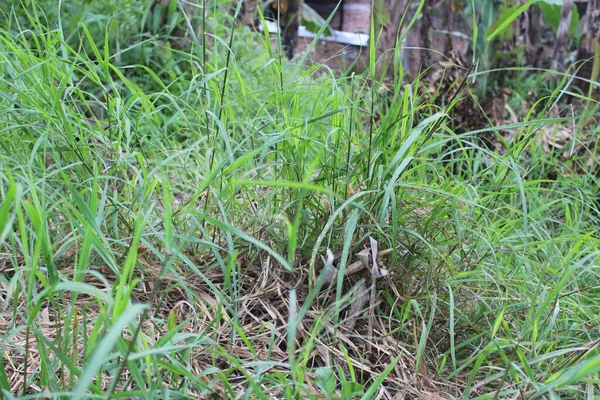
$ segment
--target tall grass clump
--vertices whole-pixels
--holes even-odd
[[[421,77],[408,83],[399,64],[391,81],[381,79],[373,42],[369,51],[370,69],[362,74],[284,60],[268,35],[237,26],[237,17],[221,3],[203,0],[192,6],[174,1],[169,11],[172,25],[188,30],[188,47],[173,46],[173,29],[159,28],[148,5],[130,1],[85,3],[27,1],[5,10],[0,32],[0,347],[0,398],[492,398],[593,398],[599,394],[599,252],[595,139],[588,141],[598,103],[585,95],[586,109],[563,118],[552,111],[568,90],[567,79],[518,120],[461,131],[452,121],[453,111],[473,96],[465,78],[443,102]],[[548,152],[541,143],[566,126],[574,136],[565,146],[586,142],[568,165],[559,153]],[[486,145],[489,136],[502,139],[503,152]]]

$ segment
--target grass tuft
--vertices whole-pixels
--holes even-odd
[[[575,75],[568,71],[523,113],[508,101],[510,120],[485,120],[473,129],[460,125],[458,113],[478,104],[466,77],[451,88],[436,87],[422,76],[408,83],[399,64],[392,80],[379,79],[375,41],[368,50],[369,68],[365,74],[335,72],[323,65],[305,66],[306,55],[287,62],[269,36],[244,28],[217,2],[204,1],[189,9],[186,2],[172,2],[166,28],[145,4],[130,1],[50,4],[33,1],[4,10],[0,29],[0,288],[0,398],[401,398],[594,398],[599,390],[599,337],[598,142],[595,134],[598,105],[590,95],[578,94],[582,107],[564,106]],[[515,98],[525,99],[529,84],[536,85],[555,72],[519,68],[528,81],[514,81]],[[178,29],[190,39],[182,49],[175,43]],[[503,70],[470,72],[471,77],[507,72]]]

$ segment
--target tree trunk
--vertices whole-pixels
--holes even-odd
[[[586,95],[590,95],[595,98],[600,98],[600,90],[597,85],[600,77],[600,0],[590,0],[587,5],[587,11],[582,26],[582,30],[583,34],[578,51],[577,59],[585,61],[578,73],[581,78],[596,82],[596,85],[590,86],[590,84],[584,81],[579,81],[579,85]]]
[[[587,6],[587,10],[583,24],[583,38],[581,42],[580,50],[592,55],[595,54],[596,47],[600,42],[600,0],[590,0]]]
[[[573,7],[573,0],[564,0],[554,46],[553,53],[553,69],[557,69],[558,64],[564,64],[565,55],[568,49],[568,39],[571,22]]]
[[[296,47],[298,39],[298,32],[300,21],[300,13],[302,5],[302,0],[274,0],[276,1],[280,1],[280,29],[282,33],[282,40],[283,46],[287,57],[291,59],[293,57]]]
[[[471,33],[460,13],[455,9],[454,0],[425,0],[421,16],[409,31],[402,44],[402,52],[401,56],[405,71],[413,78],[428,67],[442,61],[451,61],[461,65],[468,65],[471,57],[470,41],[464,38],[470,37]],[[417,7],[413,2],[405,0],[378,0],[386,5],[391,14],[388,23],[384,23],[383,39],[379,47],[382,52],[394,47],[397,38],[407,26],[415,14]],[[402,17],[407,5],[411,8],[402,22]],[[463,38],[453,34],[457,32],[464,33]]]

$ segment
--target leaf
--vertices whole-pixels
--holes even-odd
[[[545,3],[547,2],[543,2],[539,4],[539,6],[543,12],[544,20],[547,24],[551,26],[555,33],[557,32],[559,23],[561,10],[561,6],[560,5]]]
[[[329,397],[333,396],[335,393],[336,381],[331,368],[329,367],[321,367],[316,370],[315,378],[316,384],[323,392],[325,394]]]
[[[11,205],[20,203],[21,191],[21,186],[13,182],[12,178],[8,177],[11,181],[8,191],[5,193],[5,197],[0,204],[0,244],[2,243],[10,231],[13,222],[15,218],[16,213],[11,213]]]
[[[177,324],[177,316],[176,309],[174,308],[169,312],[168,319],[168,327],[169,331],[173,330],[176,328]]]
[[[502,12],[494,24],[490,28],[485,37],[486,41],[490,41],[497,36],[509,26],[513,22],[528,9],[531,5],[540,1],[541,0],[530,0],[526,2],[526,3],[519,7],[513,7],[509,8]]]
[[[345,399],[354,397],[355,396],[360,396],[364,394],[364,388],[359,383],[355,382],[348,381],[343,384],[341,392],[341,397]]]
[[[592,376],[600,371],[600,354],[585,361],[576,364],[558,376],[558,378],[551,377],[549,382],[535,393],[529,398],[534,399],[540,397],[549,392],[581,381],[588,377]]]
[[[90,359],[85,362],[85,366],[81,376],[78,380],[77,384],[71,398],[76,400],[80,399],[87,398],[86,394],[89,387],[92,383],[96,374],[105,366],[107,358],[111,356],[113,349],[117,342],[121,338],[122,332],[126,326],[135,322],[137,315],[142,313],[146,307],[145,305],[135,304],[127,308],[119,317],[115,324],[111,326],[108,332],[98,344]]]
[[[302,12],[301,25],[305,27],[309,31],[313,33],[318,33],[321,28],[326,25],[326,21],[312,8],[304,2],[302,4]],[[325,32],[325,36],[334,36],[334,31],[327,25]]]
[[[383,372],[381,372],[373,382],[365,394],[361,398],[361,400],[366,400],[370,399],[375,398],[375,395],[379,390],[382,384],[390,373],[396,366],[400,359],[404,355],[401,353],[393,359],[388,365]]]
[[[3,362],[1,366],[0,364],[0,398],[3,393],[10,392],[11,389],[5,369],[6,361],[3,359],[7,356],[3,355],[0,355],[0,360],[4,361]]]
[[[543,13],[544,20],[547,24],[551,26],[555,33],[557,32],[560,21],[562,6],[562,1],[556,2],[548,0],[545,0],[540,2],[539,6]],[[570,25],[569,30],[569,34],[573,34],[579,24],[580,18],[577,8],[573,6],[571,17]]]

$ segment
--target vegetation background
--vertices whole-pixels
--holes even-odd
[[[312,59],[312,46],[287,60],[285,43],[240,21],[244,3],[212,0],[189,2],[3,0],[0,15],[0,398],[211,398],[310,399],[593,398],[600,397],[600,277],[598,223],[598,85],[600,44],[589,24],[598,24],[597,0],[588,1],[585,14],[569,0],[516,2],[454,1],[451,11],[469,31],[447,31],[436,25],[445,11],[429,1],[412,2],[391,45],[381,52],[380,41],[390,36],[382,14],[374,11],[369,47],[348,67],[337,71]],[[435,32],[468,40],[469,52],[420,61],[417,73],[405,68],[405,42],[417,23],[420,40]],[[523,21],[543,20],[536,46],[523,40]],[[264,26],[264,19],[258,11],[249,21]],[[316,24],[317,36],[326,32],[326,25]]]

